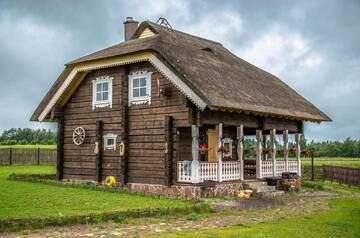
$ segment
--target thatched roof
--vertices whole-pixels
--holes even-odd
[[[236,111],[258,115],[271,116],[276,116],[300,120],[319,121],[330,121],[331,119],[281,80],[273,75],[249,63],[233,54],[219,43],[160,26],[151,22],[146,21],[141,23],[131,40],[118,44],[72,61],[65,65],[67,69],[77,64],[91,61],[144,51],[153,51],[173,69],[181,78],[207,105],[211,110],[221,110]],[[151,29],[156,35],[145,38],[138,39],[138,37],[145,28]],[[35,120],[41,111],[42,105],[41,103],[31,119]],[[50,92],[42,103],[47,102]],[[63,76],[59,77],[58,81],[66,75],[66,68]]]

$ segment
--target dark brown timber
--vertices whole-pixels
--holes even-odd
[[[58,126],[57,145],[57,178],[58,180],[62,180],[63,179],[64,163],[64,122],[64,118],[61,116],[58,120]]]
[[[173,152],[172,133],[172,128],[173,128],[172,124],[173,118],[170,116],[165,116],[165,141],[164,150],[165,158],[164,162],[165,166],[165,171],[164,184],[170,186],[172,185],[173,177]]]
[[[97,120],[99,121],[96,121],[96,141],[98,144],[98,152],[96,155],[96,160],[95,158],[96,164],[96,180],[97,182],[101,182],[102,180],[102,175],[103,171],[102,167],[103,159],[103,136],[103,123],[101,120]]]

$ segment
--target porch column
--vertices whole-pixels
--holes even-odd
[[[216,130],[218,138],[217,139],[218,146],[217,151],[218,170],[218,181],[221,182],[222,182],[222,158],[223,152],[218,149],[222,147],[222,139],[223,129],[223,125],[222,123],[218,123],[220,124],[216,126]]]
[[[300,143],[301,137],[301,133],[297,133],[295,134],[296,148],[296,159],[298,163],[297,162],[298,167],[297,172],[298,172],[298,176],[301,176],[301,163],[300,156],[301,152]]]
[[[270,132],[271,142],[271,150],[272,148],[271,155],[273,167],[272,165],[272,171],[273,177],[276,177],[276,129],[272,129]]]
[[[263,148],[267,148],[267,144],[268,136],[267,134],[263,134]],[[268,154],[266,153],[263,154],[264,160],[267,160],[268,158]]]
[[[198,141],[199,133],[199,127],[195,125],[192,125],[192,154],[191,173],[191,177],[192,183],[199,183],[200,180],[199,175],[199,159],[198,161],[199,153],[199,139]]]
[[[288,165],[288,130],[284,130],[286,131],[283,131],[283,144],[284,158],[283,158],[285,161],[285,172],[289,172]]]
[[[241,125],[237,127],[237,153],[240,166],[240,170],[239,168],[240,174],[240,180],[244,180],[244,160],[243,162],[244,147],[243,142],[244,138],[243,125]]]
[[[256,130],[256,178],[260,179],[262,176],[262,170],[261,172],[262,166],[261,164],[262,160],[262,131],[260,130]]]

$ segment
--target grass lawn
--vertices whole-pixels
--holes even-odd
[[[165,234],[159,237],[167,237],[171,238],[176,237],[180,237],[184,238],[191,237],[203,237],[209,238],[226,237],[233,238],[237,237],[242,238],[258,238],[262,237],[267,238],[274,237],[285,238],[290,237],[294,238],[301,237],[314,237],[319,238],[324,237],[359,237],[360,229],[360,199],[358,198],[333,198],[328,200],[330,209],[323,212],[315,213],[302,217],[282,219],[271,222],[240,224],[228,228],[212,229],[204,231],[192,232],[181,232],[169,234]]]
[[[35,148],[52,149],[56,149],[56,145],[0,145],[0,148],[11,148],[9,147],[14,148]]]
[[[353,167],[360,168],[360,158],[353,158],[333,157],[315,157],[314,160],[314,165],[316,165],[320,166],[324,164],[329,165],[342,166],[349,167]],[[301,160],[302,165],[311,165],[311,160],[307,158],[306,159],[302,158],[302,162]]]
[[[69,215],[79,215],[93,213],[97,213],[142,208],[155,208],[183,206],[191,205],[192,203],[188,201],[163,199],[130,194],[114,193],[103,191],[99,191],[82,188],[61,187],[36,183],[15,181],[7,180],[8,175],[14,172],[18,174],[22,173],[55,174],[55,167],[51,166],[6,166],[0,168],[0,219],[36,217],[55,217]]]

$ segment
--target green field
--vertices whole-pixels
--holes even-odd
[[[329,165],[342,166],[349,167],[353,167],[360,168],[360,158],[353,158],[335,157],[315,157],[314,160],[314,165],[320,166],[324,164]],[[303,158],[301,161],[302,165],[311,165],[311,160],[307,158]]]
[[[5,167],[0,167],[0,220],[12,218],[45,217],[57,217],[69,215],[80,215],[92,213],[99,213],[132,209],[145,208],[157,208],[183,206],[191,205],[192,203],[188,201],[163,199],[130,194],[118,193],[112,193],[104,191],[94,190],[83,188],[62,187],[28,182],[13,181],[5,179],[13,172],[17,174],[25,173],[44,174],[54,174],[56,169],[52,166],[7,166]]]
[[[56,149],[56,145],[0,145],[0,148],[11,148],[9,147],[14,148],[35,148],[52,149]]]

